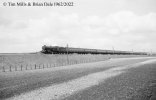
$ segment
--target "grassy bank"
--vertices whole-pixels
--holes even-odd
[[[81,63],[93,62],[106,60],[112,58],[130,57],[138,56],[136,55],[95,55],[87,54],[83,55],[77,54],[69,54],[68,56],[65,54],[59,55],[61,54],[39,54],[41,53],[35,54],[28,54],[24,53],[26,54],[1,54],[0,57],[0,72],[16,71],[27,70],[36,69],[40,69],[50,67],[56,67],[66,65],[76,64]]]

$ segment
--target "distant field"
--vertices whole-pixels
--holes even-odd
[[[50,67],[55,67],[68,65],[73,64],[83,63],[92,62],[107,60],[107,59],[114,58],[132,57],[136,57],[136,56],[140,57],[140,55],[102,55],[98,54],[100,55],[82,54],[70,54],[69,53],[68,58],[66,54],[61,54],[63,55],[57,54],[39,54],[41,53],[35,54],[28,54],[24,53],[26,54],[0,54],[0,72],[5,71],[12,71],[36,69],[40,69]]]

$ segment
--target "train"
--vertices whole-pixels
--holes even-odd
[[[55,46],[48,46],[44,45],[43,47],[42,45],[42,50],[41,52],[45,54],[72,54],[76,53],[77,54],[112,54],[127,55],[147,55],[147,53],[145,52],[137,52],[127,51],[113,50],[109,50],[95,49],[80,48],[67,47]]]

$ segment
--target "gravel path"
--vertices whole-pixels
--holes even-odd
[[[133,90],[133,87],[132,87],[128,85],[124,86],[124,84],[128,84],[130,82],[124,81],[125,77],[127,79],[129,80],[130,78],[132,81],[137,82],[136,80],[139,80],[138,82],[142,82],[141,80],[138,79],[142,78],[142,72],[141,71],[135,72],[136,71],[131,71],[132,69],[149,68],[145,65],[149,65],[152,64],[152,69],[154,63],[156,66],[156,61],[155,59],[153,60],[149,60],[142,62],[129,65],[127,65],[119,67],[111,68],[107,70],[98,72],[81,77],[70,81],[57,84],[54,84],[48,87],[39,88],[39,89],[31,91],[31,92],[21,94],[21,95],[10,98],[7,100],[46,100],[64,99],[69,99],[74,100],[72,99],[87,100],[93,100],[97,99],[102,100],[107,99],[105,100],[125,100],[125,95],[127,100],[127,95],[124,94],[129,94],[128,89]],[[110,88],[110,90],[108,91],[102,92],[98,89],[102,89],[102,87]],[[143,76],[144,79],[145,77],[144,76],[147,76],[152,77],[148,74],[150,73],[148,73]],[[124,79],[115,79],[119,77],[123,77]],[[142,84],[141,83],[135,86],[140,86],[140,84],[142,88]],[[110,96],[108,95],[113,94],[114,92],[115,96]],[[135,81],[133,78],[133,77],[138,77],[136,79]],[[132,79],[131,78],[131,75],[135,75],[137,76],[133,76]],[[112,80],[112,79],[116,81],[108,82]],[[121,94],[120,92],[117,92],[121,90]],[[108,90],[106,89],[104,88],[104,90]],[[115,84],[116,86],[112,85]],[[127,75],[127,77],[124,76]],[[119,95],[119,99],[118,98]]]
[[[153,60],[154,61],[149,61],[146,63],[147,61],[142,63],[140,67],[135,67],[128,69],[125,70],[126,72],[119,75],[115,77],[110,78],[105,81],[102,82],[98,85],[92,87],[83,91],[76,93],[68,97],[64,98],[64,100],[156,100],[156,59],[155,61]]]

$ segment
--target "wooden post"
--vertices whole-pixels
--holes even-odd
[[[5,72],[5,67],[3,65],[3,72]]]
[[[22,67],[23,67],[21,64],[21,70],[22,72]]]
[[[35,70],[36,68],[36,63],[35,65]]]
[[[10,73],[12,71],[11,66],[10,64]]]
[[[27,64],[26,66],[26,71],[27,69]]]
[[[32,71],[32,64],[30,64],[31,69]]]
[[[44,63],[43,65],[43,70],[44,68]]]
[[[15,71],[17,71],[17,66],[15,66]]]

